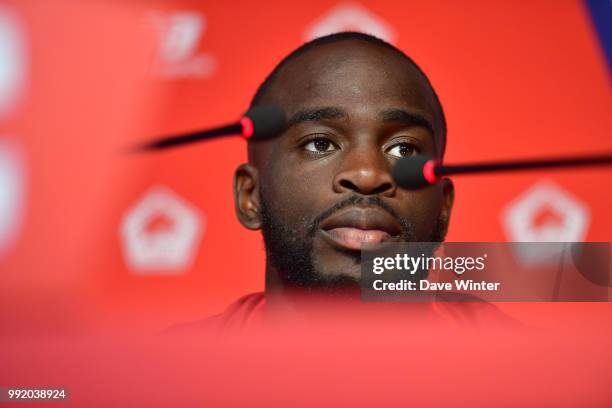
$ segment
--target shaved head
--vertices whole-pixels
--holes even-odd
[[[286,68],[292,64],[300,64],[300,57],[309,52],[323,46],[340,42],[355,42],[366,43],[389,53],[380,52],[381,72],[384,76],[387,55],[394,54],[395,58],[402,61],[405,68],[418,77],[422,83],[424,92],[428,95],[429,101],[436,113],[436,127],[435,136],[437,140],[437,157],[443,158],[446,145],[446,120],[442,106],[436,93],[427,76],[414,61],[399,49],[381,39],[368,34],[357,32],[340,32],[315,39],[302,45],[279,62],[258,88],[251,101],[250,107],[265,104],[275,104],[282,107],[278,100],[274,98],[279,77],[291,75],[291,69],[288,74]],[[347,50],[346,54],[351,54],[351,50]],[[288,90],[281,85],[281,90]],[[337,53],[335,57],[342,58]]]

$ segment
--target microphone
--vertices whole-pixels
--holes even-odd
[[[201,131],[179,135],[163,137],[153,141],[134,147],[132,150],[138,152],[146,151],[161,150],[181,145],[214,138],[231,135],[240,135],[246,139],[265,139],[273,137],[281,133],[284,129],[286,125],[285,115],[282,109],[276,106],[270,105],[263,105],[254,107],[245,113],[243,117],[238,121],[227,125]]]
[[[427,156],[419,155],[403,158],[398,161],[393,170],[392,175],[398,186],[407,189],[418,189],[435,183],[440,177],[458,174],[484,173],[506,171],[531,170],[535,169],[572,167],[602,165],[612,165],[612,153],[599,155],[566,157],[546,159],[524,160],[515,160],[455,165],[443,165],[437,160]]]

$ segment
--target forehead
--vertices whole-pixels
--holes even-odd
[[[359,41],[348,40],[319,46],[306,51],[283,66],[272,84],[265,101],[281,105],[289,116],[304,108],[323,106],[337,106],[349,111],[379,111],[391,108],[404,108],[421,113],[435,123],[435,109],[431,92],[424,77],[414,65],[397,53],[380,45]]]

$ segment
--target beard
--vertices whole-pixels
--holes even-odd
[[[358,205],[378,206],[392,215],[398,222],[401,227],[400,239],[404,242],[410,242],[415,241],[415,224],[412,220],[400,217],[393,208],[379,197],[366,197],[354,195],[338,203],[312,219],[303,217],[294,227],[281,222],[274,216],[275,212],[265,204],[268,200],[261,200],[262,231],[266,252],[267,260],[278,272],[280,278],[285,285],[309,289],[328,290],[357,286],[359,282],[354,278],[341,274],[327,275],[316,271],[313,247],[314,238],[321,222],[336,212],[347,206]],[[442,242],[444,238],[443,222],[439,219],[429,237],[429,242]],[[361,252],[345,250],[345,255],[352,257],[355,263],[361,263]]]

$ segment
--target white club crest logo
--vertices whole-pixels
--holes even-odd
[[[577,198],[550,181],[542,181],[533,186],[518,197],[506,207],[502,213],[502,221],[508,240],[514,242],[578,242],[584,240],[589,222],[590,216],[588,207]],[[519,257],[527,263],[535,263],[545,261],[563,249],[564,245],[551,245],[549,253],[543,253],[541,245],[538,253],[528,253],[529,247],[522,245],[523,250]]]
[[[149,14],[147,18],[159,35],[159,45],[151,66],[151,74],[156,77],[165,78],[188,77],[206,77],[211,75],[216,71],[217,61],[210,53],[198,52],[197,48],[207,26],[207,21],[204,15],[198,12],[184,11],[173,13],[169,15],[154,13]]]
[[[305,31],[305,39],[310,40],[330,34],[342,31],[357,31],[373,35],[384,40],[391,43],[395,43],[396,35],[392,27],[379,17],[370,12],[368,9],[356,3],[349,2],[347,3],[340,3],[324,15],[311,24]]]
[[[174,193],[165,187],[157,186],[148,191],[142,199],[124,216],[120,229],[120,234],[125,259],[130,269],[137,273],[147,274],[178,273],[184,271],[190,267],[195,257],[202,232],[205,226],[205,218],[197,210]]]

